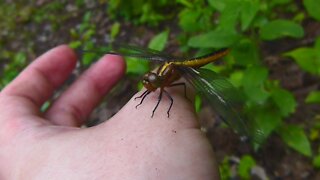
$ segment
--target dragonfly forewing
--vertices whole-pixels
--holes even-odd
[[[219,115],[225,123],[231,127],[236,133],[240,134],[240,136],[250,138],[255,138],[251,128],[249,124],[240,116],[242,109],[243,104],[241,96],[237,94],[237,90],[231,83],[221,76],[214,72],[206,69],[201,68],[197,70],[189,67],[178,67],[178,69],[182,71],[183,75],[190,84],[193,85],[196,90],[202,98],[206,99],[215,112],[219,114]]]

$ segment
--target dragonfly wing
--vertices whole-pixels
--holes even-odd
[[[88,53],[97,55],[101,56],[105,54],[113,54],[122,56],[127,57],[131,57],[137,59],[151,61],[159,62],[160,63],[170,61],[171,59],[175,59],[175,57],[173,57],[159,51],[154,50],[135,46],[117,43],[113,43],[106,47],[101,48],[89,49],[79,50],[81,55],[82,54],[88,54]]]
[[[118,43],[114,43],[110,46],[112,46],[112,50],[108,53],[114,54],[123,55],[121,56],[131,57],[139,59],[143,59],[146,60],[164,62],[172,60],[170,59],[175,59],[175,57],[169,55],[159,51],[147,48],[144,48],[136,46]]]
[[[252,136],[249,128],[247,122],[245,122],[243,118],[241,118],[239,113],[242,109],[242,100],[238,94],[236,88],[227,80],[221,76],[214,72],[206,69],[201,68],[197,70],[193,69],[193,68],[181,66],[182,67],[178,67],[183,73],[183,75],[195,88],[198,93],[210,103],[210,105],[233,130],[237,133],[244,137],[248,137]]]

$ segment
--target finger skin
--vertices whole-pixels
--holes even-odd
[[[31,122],[38,122],[43,117],[32,115],[37,113],[36,107],[50,95],[37,94],[42,96],[38,97],[36,93],[42,93],[33,89],[33,86],[21,85],[32,88],[27,89],[35,92],[26,92],[15,89],[21,86],[16,86],[6,88],[5,92],[0,94],[0,179],[50,179],[184,179],[218,179],[217,167],[214,160],[214,153],[208,141],[200,129],[192,106],[188,100],[184,97],[184,93],[177,88],[170,88],[169,92],[175,101],[168,119],[166,112],[170,103],[169,99],[164,96],[153,118],[151,118],[151,113],[157,101],[159,91],[150,94],[139,108],[135,108],[138,102],[131,99],[125,107],[110,120],[97,126],[89,128],[76,128],[50,125],[19,129],[14,132],[10,130]],[[86,77],[91,80],[99,82],[107,78],[98,70],[92,72],[92,76]],[[103,89],[108,90],[105,86],[109,83],[103,82],[93,89],[101,89],[92,92],[103,93]],[[82,86],[74,84],[74,90],[86,90],[86,83]],[[50,80],[55,88],[61,80]],[[67,102],[71,99],[61,97],[61,103]],[[71,95],[65,94],[64,97],[72,97],[72,86],[70,89]],[[19,83],[23,83],[23,79],[12,83]],[[45,86],[39,89],[49,90]],[[85,78],[80,82],[88,82]],[[33,81],[27,78],[27,83]],[[114,82],[115,83],[118,79],[112,78]],[[30,116],[31,109],[35,110]],[[104,64],[97,67],[105,67]],[[112,77],[116,75],[107,74]],[[86,73],[91,74],[90,70]],[[54,79],[59,77],[50,77]]]
[[[0,142],[6,141],[10,141],[10,137],[31,127],[47,124],[49,123],[40,117],[40,107],[53,93],[56,88],[63,83],[75,66],[76,62],[76,57],[72,49],[65,45],[61,45],[47,52],[35,60],[8,85],[0,93]]]
[[[2,145],[0,149],[0,170],[3,174],[3,179],[23,179],[27,177],[31,179],[151,179],[198,179],[205,180],[218,179],[218,173],[214,158],[214,152],[205,136],[200,130],[192,105],[184,96],[183,91],[179,92],[179,88],[170,88],[169,92],[174,99],[174,103],[168,119],[166,112],[170,102],[168,98],[163,98],[153,118],[151,118],[151,113],[157,101],[159,91],[150,94],[139,108],[135,108],[138,102],[133,99],[142,92],[133,97],[115,116],[108,121],[97,126],[88,128],[70,128],[62,126],[42,126],[34,129],[38,131],[25,131],[22,135],[11,138]]]
[[[5,111],[3,112],[12,110],[15,112],[14,115],[38,115],[41,105],[52,95],[54,90],[63,83],[75,66],[76,62],[76,57],[73,51],[69,47],[65,45],[61,45],[47,52],[38,58],[32,63],[22,72],[6,87],[1,91],[0,96],[0,100],[6,102],[2,103],[1,110]]]
[[[105,94],[109,92],[112,88],[119,80],[123,75],[125,71],[125,64],[123,60],[120,56],[110,55],[106,55],[100,59],[97,63],[90,67],[85,73],[80,76],[78,80],[74,83],[56,100],[48,111],[45,116],[47,118],[52,122],[57,125],[72,126],[80,126],[90,114],[94,108],[101,100]]]
[[[158,177],[155,179],[219,179],[214,157],[214,153],[204,133],[201,132],[192,103],[184,97],[183,88],[176,87],[172,88],[166,88],[174,100],[173,106],[170,112],[170,117],[168,118],[166,113],[170,104],[170,99],[164,96],[153,117],[151,117],[152,111],[156,104],[159,96],[159,91],[152,92],[138,108],[134,108],[139,102],[139,100],[133,100],[143,92],[137,93],[115,116],[98,126],[88,130],[94,131],[103,134],[100,140],[108,139],[106,143],[116,145],[107,148],[114,149],[111,159],[117,159],[112,163],[108,164],[106,168],[118,167],[113,173],[120,176],[122,172],[126,172],[133,179],[143,179],[147,174],[151,177]],[[192,98],[192,96],[187,97]]]

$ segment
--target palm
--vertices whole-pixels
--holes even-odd
[[[167,98],[162,101],[153,119],[149,118],[154,104],[157,94],[150,95],[147,99],[138,109],[134,108],[137,102],[132,100],[114,117],[98,126],[84,129],[78,128],[104,94],[108,92],[121,76],[124,70],[123,61],[114,55],[101,60],[91,68],[57,100],[53,104],[46,113],[40,117],[38,110],[42,103],[51,96],[54,89],[65,80],[75,64],[75,58],[67,47],[59,47],[43,56],[24,71],[17,79],[1,92],[0,99],[1,126],[0,131],[0,177],[6,179],[51,179],[111,179],[213,179],[217,174],[215,168],[212,150],[207,140],[200,131],[191,106],[179,93],[172,91],[176,106],[172,109],[170,118],[166,118]]]

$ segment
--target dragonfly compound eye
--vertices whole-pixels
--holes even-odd
[[[143,83],[145,87],[145,88],[151,91],[153,91],[157,89],[161,84],[159,81],[159,78],[157,74],[155,73],[150,72],[150,73],[145,74],[143,78]]]
[[[156,83],[158,81],[158,77],[157,74],[153,73],[148,73],[148,81],[151,83]]]

